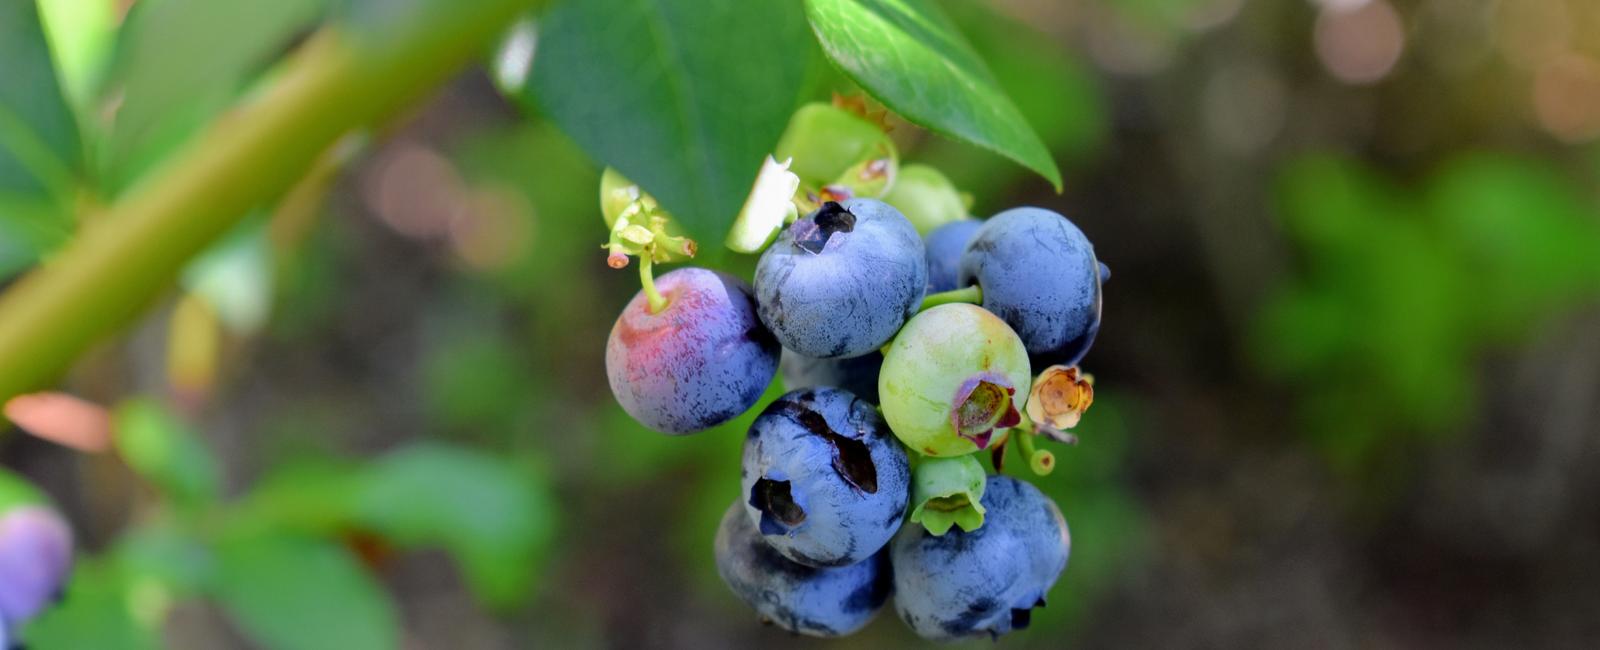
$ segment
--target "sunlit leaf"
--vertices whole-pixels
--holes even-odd
[[[117,28],[117,0],[38,0],[45,28],[58,64],[62,86],[74,105],[82,111],[87,111],[93,102],[94,93],[111,55]]]
[[[933,131],[995,151],[1035,171],[1059,190],[1063,179],[1049,151],[961,33],[931,0],[806,0],[807,14],[826,55],[858,84],[901,116]]]

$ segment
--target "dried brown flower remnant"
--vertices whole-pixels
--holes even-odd
[[[1077,367],[1056,365],[1045,369],[1035,380],[1026,408],[1029,418],[1037,425],[1062,430],[1076,426],[1093,401],[1093,390],[1092,379]]]

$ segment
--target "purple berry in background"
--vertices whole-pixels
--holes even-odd
[[[757,318],[749,286],[741,280],[719,272],[690,267],[668,272],[655,280],[657,288],[668,303],[659,313],[650,313],[646,296],[642,291],[631,300],[613,326],[606,348],[606,369],[612,391],[622,408],[642,425],[673,435],[697,432],[731,420],[755,404],[776,373],[781,348]]]
[[[982,291],[982,306],[1009,324],[1022,339],[1035,369],[1053,365],[1076,365],[1092,345],[1101,321],[1101,288],[1100,267],[1088,238],[1069,220],[1056,212],[1036,207],[1021,207],[1002,212],[985,221],[961,258],[959,282],[962,286],[978,284]]]
[[[715,540],[715,560],[719,575],[735,595],[754,609],[764,620],[788,632],[819,637],[836,637],[850,634],[865,626],[887,601],[892,589],[892,577],[886,549],[856,564],[833,568],[814,568],[790,561],[769,546],[746,515],[743,505],[736,500],[725,513]]]
[[[753,422],[744,445],[741,478],[747,513],[770,547],[788,559],[808,566],[830,567],[854,564],[880,551],[901,526],[909,501],[910,469],[907,456],[874,406],[841,389],[822,387],[792,391],[775,400]]]
[[[917,635],[934,641],[986,636],[993,638],[1028,627],[1033,609],[1045,604],[1045,597],[1066,566],[1071,544],[1067,527],[1058,507],[1031,484],[1004,476],[991,476],[986,482],[981,502],[986,510],[983,526],[969,532],[955,527],[941,535],[932,535],[922,526],[905,526],[890,546],[898,615]]]
[[[967,218],[945,224],[930,232],[924,240],[928,273],[928,293],[936,293],[963,288],[959,281],[959,270],[961,257],[981,226],[983,222],[976,219]]]
[[[71,532],[66,523],[54,512],[42,506],[20,506],[0,515],[0,616],[6,628],[14,632],[56,599],[64,588],[72,563],[73,545]]]
[[[812,358],[846,358],[860,356],[881,348],[919,308],[928,282],[923,243],[912,224],[893,207],[873,199],[851,199],[842,203],[828,202],[811,214],[794,221],[760,257],[754,276],[760,318],[786,348]]]
[[[876,351],[857,357],[838,359],[819,359],[804,356],[789,350],[784,350],[780,360],[780,372],[785,390],[825,386],[829,386],[845,390],[875,405],[879,402],[878,393],[879,372],[883,362],[882,354]]]

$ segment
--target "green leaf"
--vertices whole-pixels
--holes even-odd
[[[148,591],[142,599],[132,598],[133,586],[115,563],[105,561],[85,562],[77,568],[59,605],[47,609],[24,630],[23,637],[27,647],[36,650],[74,650],[82,648],[94,648],[98,650],[152,650],[161,647],[158,631],[161,612],[150,610],[151,599]]]
[[[1484,321],[1505,333],[1525,332],[1543,315],[1585,304],[1600,291],[1600,215],[1590,200],[1564,181],[1560,170],[1543,162],[1479,153],[1454,160],[1435,175],[1425,194],[1432,218],[1473,274],[1474,306],[1481,312]]]
[[[134,399],[119,405],[115,415],[115,442],[117,450],[130,467],[161,490],[186,505],[197,505],[214,502],[220,493],[220,474],[214,458],[193,431],[157,403],[147,399]]]
[[[530,593],[536,565],[552,536],[555,510],[547,488],[536,473],[515,463],[478,451],[435,445],[422,445],[387,455],[371,469],[356,498],[357,519],[386,538],[405,545],[438,544],[450,551],[461,565],[468,582],[485,601],[499,605],[515,604]]]
[[[219,570],[213,595],[231,617],[252,639],[273,650],[379,650],[399,647],[397,612],[389,597],[348,551],[336,544],[292,536],[238,536],[222,541],[217,547]]]
[[[1040,174],[1060,190],[1063,178],[1046,146],[1004,92],[981,59],[945,15],[929,0],[807,0],[806,9],[812,26],[827,56],[858,84],[905,119],[939,133],[995,151]]]
[[[201,594],[214,576],[216,562],[202,531],[186,527],[177,517],[157,516],[141,522],[136,526],[127,530],[117,542],[114,553],[123,573],[129,580],[147,582],[158,585],[175,598],[184,598]]]
[[[561,3],[543,18],[531,82],[519,96],[533,100],[596,161],[614,167],[654,196],[706,250],[714,250],[742,205],[763,162],[803,95],[814,49],[798,4],[785,0],[587,0]]]
[[[328,0],[145,0],[126,22],[118,71],[124,98],[108,141],[106,180],[112,190],[121,190],[136,180],[139,174],[183,143],[240,93],[296,36],[323,15]]]
[[[556,508],[541,474],[519,461],[468,449],[426,443],[395,452],[366,465],[334,461],[303,461],[280,467],[252,493],[239,510],[242,530],[287,529],[322,535],[356,530],[371,533],[403,547],[439,546],[448,551],[460,566],[469,586],[486,603],[499,606],[517,604],[530,595],[536,571],[553,536]]]
[[[69,209],[81,175],[83,159],[75,117],[64,101],[35,2],[30,0],[14,0],[0,3],[0,88],[0,239],[6,242],[0,251],[0,267],[25,265],[32,262],[49,247],[63,240],[71,225]]]

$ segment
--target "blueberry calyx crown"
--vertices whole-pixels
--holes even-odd
[[[856,221],[855,215],[836,202],[830,201],[823,204],[818,210],[808,217],[797,220],[791,227],[791,234],[794,245],[813,254],[820,254],[833,234],[852,232]]]
[[[972,441],[979,449],[987,449],[994,430],[1014,427],[1022,421],[1012,398],[1017,389],[1006,379],[995,373],[979,373],[967,379],[958,390],[951,413],[951,424],[958,436]]]

